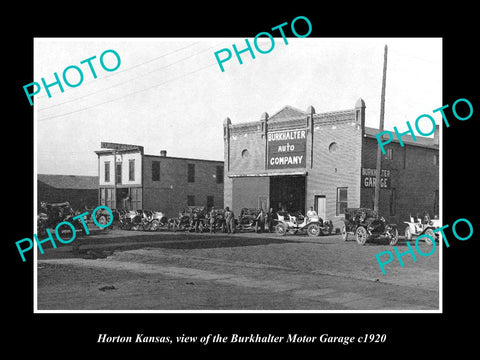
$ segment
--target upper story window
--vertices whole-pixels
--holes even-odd
[[[121,184],[122,182],[122,163],[117,163],[116,165],[115,176],[116,180],[116,184]]]
[[[160,162],[158,161],[152,161],[152,181],[160,181]]]
[[[110,161],[105,161],[104,164],[104,181],[106,182],[110,182]]]
[[[190,183],[195,182],[195,164],[188,164],[187,173],[188,182]]]
[[[216,166],[216,183],[219,184],[223,183],[224,181],[224,167],[222,166]]]
[[[386,150],[385,159],[390,160],[394,159],[393,158],[393,149],[391,148],[387,148]]]
[[[130,160],[129,161],[129,181],[134,181],[135,179],[135,161],[136,160],[132,159]]]

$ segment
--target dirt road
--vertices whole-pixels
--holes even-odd
[[[374,255],[393,247],[379,241],[360,246],[354,241],[344,242],[339,235],[310,238],[306,236],[294,236],[278,237],[273,234],[241,234],[230,236],[224,234],[162,233],[131,232],[114,230],[107,233],[93,234],[78,240],[80,245],[78,252],[70,246],[47,250],[45,254],[38,256],[38,291],[37,306],[39,310],[240,310],[435,310],[439,308],[439,251],[428,257],[417,256],[416,262],[409,255],[401,257],[405,264],[402,268],[396,259],[385,267],[387,274],[383,276]],[[399,253],[408,250],[404,241],[398,243]],[[419,248],[425,253],[430,252],[430,247],[422,243]]]

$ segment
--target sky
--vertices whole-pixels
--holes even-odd
[[[366,104],[366,126],[379,127],[384,46],[388,44],[388,54],[385,111],[385,129],[407,130],[406,120],[413,124],[420,114],[430,114],[440,125],[442,116],[431,111],[442,106],[442,38],[288,38],[288,44],[276,37],[273,51],[263,55],[253,48],[255,59],[247,52],[241,54],[243,65],[234,56],[223,64],[225,71],[221,71],[213,53],[225,48],[232,50],[232,43],[240,50],[245,47],[245,38],[35,38],[34,45],[34,81],[40,83],[43,77],[47,84],[53,83],[55,71],[63,83],[64,93],[55,85],[50,87],[50,99],[43,87],[34,98],[36,169],[40,174],[98,175],[97,151],[102,141],[140,145],[144,147],[145,153],[155,155],[166,149],[169,156],[216,160],[223,160],[223,122],[228,116],[234,124],[259,120],[264,111],[271,116],[287,105],[306,111],[311,104],[318,113],[354,108],[357,99],[362,98]],[[77,87],[67,87],[62,78],[64,69],[72,65],[78,66],[84,75],[83,82]],[[117,70],[109,72],[100,67],[100,55],[107,50],[115,50],[122,60]],[[103,57],[106,67],[113,68],[117,61],[111,52]],[[73,84],[80,80],[75,70],[69,69],[66,78]],[[87,63],[80,62],[94,56],[91,62],[98,76],[94,79]],[[271,45],[269,38],[260,38],[259,47],[267,50]]]

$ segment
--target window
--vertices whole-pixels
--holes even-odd
[[[387,148],[386,152],[385,159],[390,160],[394,159],[393,158],[393,149],[391,148]]]
[[[104,171],[105,175],[105,182],[110,182],[110,163],[109,161],[105,161],[104,165],[105,167],[105,173]]]
[[[187,206],[195,206],[195,196],[193,195],[187,195]]]
[[[188,164],[188,182],[190,183],[195,182],[195,164]]]
[[[117,163],[116,166],[116,171],[115,175],[116,179],[116,184],[121,184],[122,182],[122,163]]]
[[[338,149],[338,144],[336,142],[332,142],[329,146],[329,152],[336,152]]]
[[[152,164],[152,181],[160,181],[160,162],[158,161],[153,161]]]
[[[224,181],[224,167],[222,166],[216,166],[216,183],[219,184],[223,183]]]
[[[137,210],[142,208],[142,189],[140,188],[131,188],[130,191],[130,195],[131,209],[133,210]]]
[[[390,197],[389,208],[390,212],[390,216],[395,216],[396,214],[396,189],[394,188],[391,189]]]
[[[129,160],[129,181],[134,181],[135,179],[135,160],[133,159],[131,160]]]
[[[206,206],[208,210],[211,209],[212,206],[214,206],[214,196],[207,196],[206,199]]]
[[[337,196],[336,215],[338,216],[345,213],[345,208],[347,208],[348,207],[347,202],[347,187],[340,187],[338,188],[337,189]]]

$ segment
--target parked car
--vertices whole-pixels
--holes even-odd
[[[405,229],[405,240],[410,241],[413,236],[419,236],[424,234],[429,235],[432,239],[439,240],[439,232],[434,233],[434,230],[441,226],[439,219],[431,219],[428,213],[424,212],[423,216],[418,216],[414,217],[410,215],[410,222],[403,222],[408,225]],[[432,245],[432,242],[429,237],[424,237],[425,242],[430,245]]]
[[[377,212],[368,208],[346,208],[345,213],[344,225],[342,228],[342,235],[344,240],[347,241],[349,235],[354,235],[358,244],[363,245],[365,244],[367,240],[378,238],[387,238],[392,246],[397,244],[399,236],[396,224],[387,224],[383,216],[379,216]]]
[[[209,230],[209,224],[207,224],[206,215],[206,210],[204,206],[186,206],[184,210],[180,212],[178,218],[171,220],[171,226],[174,231],[188,231],[203,232]]]
[[[240,214],[238,220],[236,220],[236,227],[237,231],[255,231],[256,220],[259,213],[259,209],[253,208],[242,208],[240,212]]]
[[[73,224],[76,231],[85,229],[80,218],[74,220],[73,218],[81,213],[73,210],[68,201],[60,203],[49,203],[41,201],[40,204],[39,212],[37,216],[37,235],[46,235],[46,229],[55,228],[60,222],[67,221]]]
[[[153,231],[157,231],[162,228],[167,228],[169,231],[170,227],[170,223],[168,219],[163,212],[154,210],[155,211],[149,210],[144,210],[143,213],[144,213],[145,221],[144,229],[147,230]]]
[[[226,231],[226,223],[223,209],[214,209],[214,210],[207,213],[207,223],[209,226],[210,232],[215,232],[219,229],[222,233]]]
[[[277,216],[275,228],[276,233],[280,235],[285,235],[288,233],[295,234],[306,231],[307,235],[312,237],[331,234],[333,227],[333,223],[329,220],[324,220],[318,216],[313,216],[308,218],[300,214],[294,215],[278,212]]]

